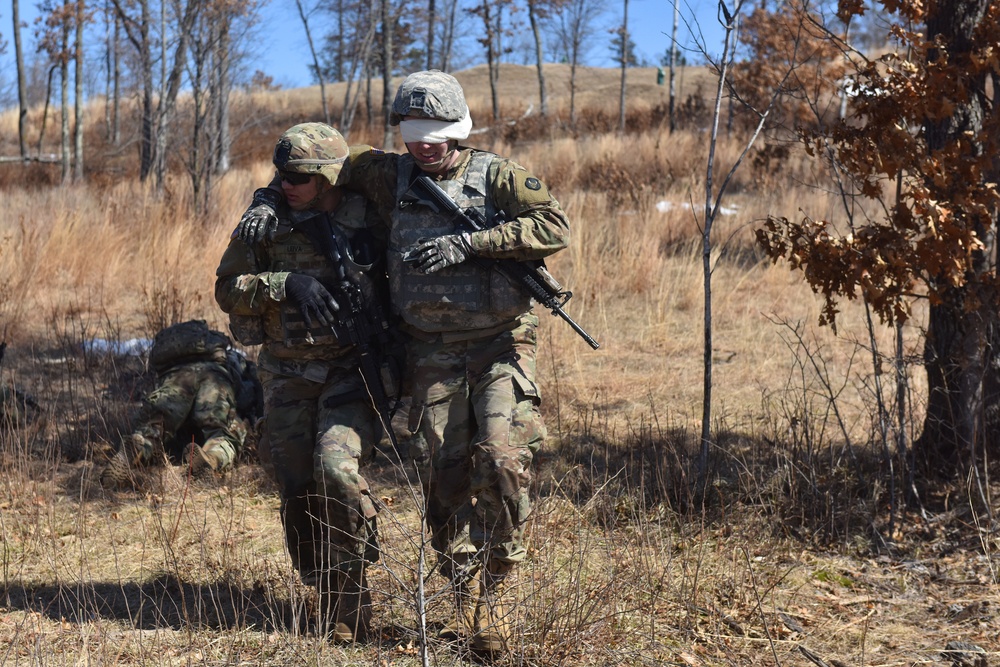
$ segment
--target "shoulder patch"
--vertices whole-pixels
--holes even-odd
[[[373,147],[370,147],[369,152],[372,155],[384,155],[385,151],[381,149]]]
[[[528,172],[524,170],[515,170],[512,174],[512,183],[516,200],[523,206],[530,206],[538,204],[543,204],[550,201],[551,197],[545,184],[539,179],[533,176]]]

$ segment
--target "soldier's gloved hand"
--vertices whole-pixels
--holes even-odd
[[[268,188],[260,188],[255,191],[252,202],[241,218],[237,226],[235,235],[248,245],[252,246],[259,243],[272,240],[278,227],[278,222],[275,212],[281,198],[277,192]]]
[[[449,266],[461,263],[474,256],[475,252],[471,245],[471,236],[467,233],[462,233],[426,239],[421,239],[406,253],[404,260],[413,262],[415,267],[425,273],[432,273]]]
[[[322,326],[332,326],[335,322],[334,313],[340,310],[340,306],[326,288],[316,279],[310,276],[302,274],[291,273],[286,277],[285,286],[286,297],[299,308],[307,326],[311,328],[314,317]]]

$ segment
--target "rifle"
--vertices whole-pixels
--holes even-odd
[[[382,377],[381,368],[385,356],[383,352],[389,345],[389,324],[378,298],[377,291],[369,278],[369,294],[365,294],[360,283],[364,276],[365,267],[353,261],[345,240],[336,234],[329,216],[321,215],[312,218],[300,228],[326,257],[338,274],[338,283],[330,290],[341,309],[335,313],[336,320],[331,329],[341,344],[355,346],[360,355],[359,368],[369,398],[394,449],[401,453],[390,419],[394,411]]]
[[[334,291],[334,296],[341,308],[336,314],[337,320],[332,328],[338,340],[355,346],[360,354],[359,368],[373,406],[395,451],[402,453],[392,427],[391,418],[393,412],[381,373],[382,359],[382,349],[388,345],[388,320],[382,316],[381,309],[373,299],[366,302],[362,289],[355,281],[344,279]]]
[[[483,266],[495,266],[512,284],[520,286],[536,301],[564,320],[595,350],[601,345],[562,309],[572,296],[572,292],[564,289],[548,271],[542,262],[524,262],[515,260],[475,258]],[[462,210],[446,192],[426,175],[420,174],[415,180],[431,198],[429,202],[436,212],[451,216],[455,223],[467,231],[481,231],[491,226],[480,210],[473,208]]]

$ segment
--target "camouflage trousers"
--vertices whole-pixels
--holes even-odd
[[[517,328],[491,338],[454,342],[411,342],[410,353],[414,407],[409,420],[415,443],[412,448],[425,492],[428,519],[442,574],[448,578],[464,576],[456,567],[470,573],[483,559],[512,564],[525,559],[524,526],[531,508],[529,494],[532,458],[546,436],[539,409],[540,396],[535,381],[536,335],[537,317],[528,314]]]
[[[138,419],[139,423],[126,447],[133,462],[140,465],[148,465],[164,453],[164,447],[184,429],[201,435],[204,450],[213,452],[222,469],[230,466],[239,455],[247,435],[247,423],[237,415],[235,391],[230,376],[222,366],[213,362],[197,362],[173,367],[160,376],[157,387],[145,399]]]
[[[360,472],[362,464],[370,459],[381,434],[381,425],[371,405],[358,368],[329,367],[324,381],[293,375],[283,375],[261,368],[259,372],[264,390],[264,437],[270,466],[281,496],[281,516],[290,557],[304,583],[311,584],[321,580],[323,574],[333,571],[360,572],[367,563],[378,561],[376,511],[367,482]]]

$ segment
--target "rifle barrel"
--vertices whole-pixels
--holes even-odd
[[[600,348],[600,343],[591,336],[561,308],[557,308],[552,311],[553,315],[558,315],[571,326],[571,327],[592,349],[596,350]]]

